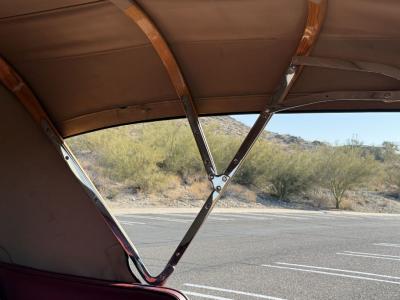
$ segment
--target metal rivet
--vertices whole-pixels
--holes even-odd
[[[239,162],[238,159],[234,159],[233,161],[235,165],[236,164]]]
[[[221,186],[217,186],[216,189],[217,191],[221,191]]]
[[[214,175],[210,174],[209,177],[210,180],[213,180],[214,179]]]
[[[224,175],[222,178],[223,181],[226,182],[228,178],[226,178],[228,177]]]
[[[65,160],[69,160],[69,157],[67,156],[65,156]]]

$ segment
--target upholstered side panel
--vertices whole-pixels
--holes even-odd
[[[0,261],[8,262],[43,270],[94,278],[128,282],[134,280],[129,272],[124,252],[79,183],[40,128],[31,118],[18,101],[4,87],[0,85],[0,196]]]

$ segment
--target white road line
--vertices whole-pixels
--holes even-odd
[[[137,218],[154,220],[167,221],[171,222],[186,223],[190,222],[189,220],[177,219],[171,218],[159,217],[141,216],[136,215],[132,215],[128,217],[131,218]]]
[[[361,276],[357,276],[344,274],[328,272],[314,270],[304,269],[289,267],[280,266],[268,265],[263,265],[261,266],[272,268],[284,269],[297,271],[304,272],[320,274],[332,276],[343,277],[348,278],[359,279],[363,280],[380,282],[393,284],[400,285],[400,281],[394,281],[379,279]]]
[[[282,298],[273,297],[265,295],[259,294],[251,293],[240,291],[228,289],[214,287],[210,286],[196,284],[186,283],[183,285],[192,287],[205,289],[218,291],[236,294],[265,299],[274,300],[286,300]]]
[[[219,300],[232,300],[234,299],[222,297],[211,295],[199,293],[189,291],[181,290],[183,293],[188,295],[195,296],[199,297],[212,299]]]
[[[381,246],[392,247],[396,247],[400,248],[400,244],[396,244],[384,243],[374,243],[373,245]]]
[[[206,218],[212,220],[227,221],[233,221],[236,219],[232,218],[222,218],[210,216]]]
[[[391,258],[385,257],[374,256],[366,255],[355,254],[345,253],[335,253],[338,255],[354,256],[356,257],[373,258],[379,259],[388,260],[400,261],[400,259]]]
[[[338,213],[328,212],[324,215],[332,217],[344,218],[353,219],[365,219],[363,218],[367,216],[357,215],[342,213]]]
[[[337,271],[347,273],[351,273],[363,275],[368,275],[378,277],[394,279],[400,280],[400,277],[398,277],[386,275],[371,273],[357,271],[340,269],[331,268],[314,266],[308,265],[296,264],[280,262],[276,262],[276,264],[283,265],[299,267],[303,267],[307,268],[324,270]]]
[[[193,221],[195,219],[195,215],[192,216],[179,214],[175,214],[171,213],[172,214],[163,214],[165,215],[172,216],[180,218],[186,218],[186,220]],[[213,220],[224,221],[232,221],[236,219],[230,218],[221,218],[212,216],[208,216],[207,219]]]
[[[120,221],[121,224],[130,225],[134,225],[138,224],[140,225],[144,225],[147,224],[142,222],[126,221]]]
[[[256,216],[260,217],[262,216],[271,217],[284,218],[295,219],[306,220],[310,219],[309,217],[291,216],[283,215],[279,214],[275,214],[265,213],[261,215],[254,214],[248,213],[244,214],[247,215],[252,216]]]
[[[347,251],[343,251],[344,253],[357,254],[365,255],[376,256],[382,257],[399,258],[400,260],[400,256],[387,255],[376,253],[367,253],[361,252]]]
[[[242,218],[246,219],[261,220],[270,220],[273,218],[268,218],[260,216],[256,217],[257,216],[252,216],[245,214],[247,215],[240,215],[236,214],[232,215],[224,214],[219,214],[217,215],[227,216],[225,217]]]
[[[304,214],[292,213],[285,213],[283,214],[279,213],[280,216],[285,216],[295,218],[308,218],[327,219],[333,219],[333,217],[324,215],[311,214],[307,214],[303,213]],[[270,213],[253,213],[255,214],[250,214],[256,216],[270,215]]]

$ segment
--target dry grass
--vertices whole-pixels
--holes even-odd
[[[353,210],[353,205],[354,207],[353,202],[349,199],[346,198],[342,200],[340,204],[340,208],[344,210]]]
[[[253,191],[241,185],[237,184],[231,184],[227,189],[226,193],[226,197],[231,197],[236,199],[239,201],[249,203],[256,203],[257,201],[257,194]]]
[[[196,200],[205,200],[208,196],[210,194],[211,190],[209,182],[205,181],[194,181],[190,187],[189,185],[187,189],[191,197]]]
[[[334,201],[328,190],[317,188],[317,189],[313,189],[308,192],[308,197],[313,205],[317,208],[322,209],[329,209],[334,207]]]

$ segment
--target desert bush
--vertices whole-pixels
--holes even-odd
[[[340,205],[343,210],[353,210],[353,202],[349,199],[345,198],[342,200]]]
[[[92,151],[97,156],[96,160],[99,167],[99,171],[105,176],[114,181],[125,182],[135,189],[144,191],[163,188],[164,178],[161,173],[157,164],[162,157],[162,152],[158,149],[150,144],[145,142],[138,142],[129,132],[129,128],[123,127],[110,129],[106,131],[99,131],[88,134],[80,141],[70,144],[73,149],[77,146],[77,144]]]
[[[204,169],[199,152],[195,143],[191,130],[186,122],[178,121],[162,121],[164,122],[150,123],[144,128],[140,142],[144,142],[150,144],[153,148],[158,149],[161,153],[158,164],[163,171],[179,175],[182,179],[187,180],[187,177],[199,173]]]
[[[179,193],[186,193],[189,186],[190,194],[197,198],[204,198],[204,194],[209,191],[201,158],[188,123],[184,120],[175,120],[124,126],[91,133],[69,139],[68,144],[82,161],[96,183],[104,181],[113,184],[118,182],[132,190],[147,192],[164,190],[168,193],[180,189]],[[335,201],[335,207],[343,206],[342,199],[346,191],[372,182],[374,186],[387,184],[397,189],[400,195],[400,158],[396,144],[386,142],[380,147],[367,147],[358,142],[352,141],[349,145],[337,147],[328,145],[310,149],[286,146],[260,139],[254,146],[233,180],[233,189],[243,186],[254,191],[271,193],[283,201],[311,190],[310,188],[329,190]],[[230,132],[218,122],[208,122],[204,129],[219,172],[223,172],[243,141],[243,132]],[[323,208],[330,204],[325,195],[320,204],[314,201]],[[255,201],[256,196],[254,193],[243,196]],[[109,197],[115,197],[115,191]],[[384,170],[384,174],[377,171]]]
[[[227,168],[228,164],[232,159],[238,148],[242,140],[238,137],[235,137],[224,135],[218,133],[218,129],[214,125],[210,125],[204,128],[205,132],[209,145],[211,151],[213,155],[215,164],[219,173],[221,173]]]
[[[385,164],[384,168],[385,172],[385,180],[386,184],[388,184],[392,191],[392,192],[396,193],[398,199],[399,197],[400,199],[400,159],[396,159],[390,163]]]
[[[270,184],[270,188],[273,194],[281,200],[286,200],[287,202],[289,196],[295,194],[299,194],[308,190],[313,185],[314,171],[312,156],[306,151],[298,149],[292,149],[275,146],[269,152],[266,159],[262,162],[263,164],[264,174],[259,178],[263,181]]]
[[[318,164],[317,170],[318,180],[320,185],[329,189],[335,200],[335,207],[339,209],[345,193],[350,189],[367,183],[371,179],[378,167],[376,162],[371,155],[365,155],[359,146],[350,144],[350,145],[331,147],[323,147],[319,152],[317,156]]]

